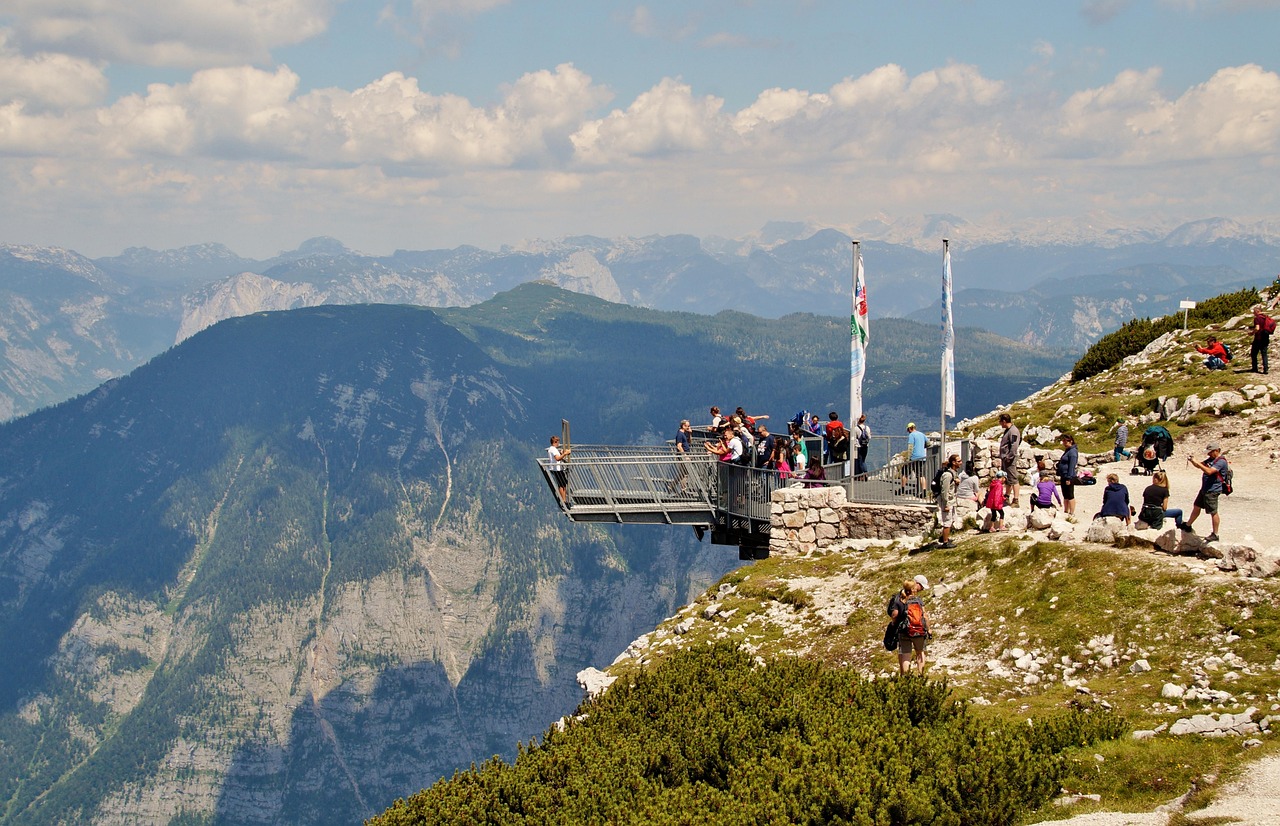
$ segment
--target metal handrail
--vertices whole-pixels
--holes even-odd
[[[905,437],[872,436],[867,454],[865,474],[847,476],[854,463],[823,465],[828,479],[821,481],[784,476],[773,470],[719,461],[698,444],[687,454],[668,446],[574,445],[565,466],[568,480],[569,501],[560,506],[575,519],[598,521],[650,521],[690,524],[725,524],[722,519],[737,520],[754,531],[766,532],[771,516],[773,491],[789,486],[845,485],[848,501],[862,503],[931,505],[936,501],[928,486],[940,463],[938,442],[927,443],[925,459],[914,465],[909,464]],[[537,460],[551,489],[558,487],[550,467],[550,460],[544,457]],[[948,442],[948,452],[968,453],[968,442]]]
[[[848,499],[853,502],[887,504],[934,504],[936,499],[929,488],[930,482],[941,464],[940,445],[934,438],[926,442],[926,458],[909,468],[909,447],[905,436],[873,436],[868,446],[867,473],[849,478]],[[969,453],[969,440],[948,440],[947,453],[959,453],[964,461]]]
[[[706,514],[705,522],[712,522],[716,492],[716,478],[713,457],[705,452],[684,454],[672,449],[638,446],[574,445],[564,466],[567,474],[569,499],[562,507],[567,511],[613,514],[622,522],[627,514],[668,514],[666,521],[689,521],[688,513]],[[556,488],[549,458],[539,458],[538,463],[551,487]],[[670,512],[683,514],[679,520],[669,517]]]

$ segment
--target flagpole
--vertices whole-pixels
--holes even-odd
[[[952,293],[949,240],[944,238],[944,262],[942,308],[942,358],[941,373],[940,436],[939,463],[946,461],[946,428],[948,411],[954,412],[954,389],[951,384],[954,376],[953,349],[953,326],[951,302]]]
[[[850,354],[850,382],[848,416],[849,424],[855,424],[861,408],[860,387],[862,364],[858,357],[859,345],[858,312],[858,273],[860,258],[860,241],[852,240],[851,279],[852,283],[851,296]]]
[[[859,241],[852,241],[853,286],[850,325],[851,342],[850,357],[850,404],[848,414],[849,432],[853,433],[863,412],[863,384],[866,373],[869,326],[867,286]],[[851,450],[854,445],[851,438]]]

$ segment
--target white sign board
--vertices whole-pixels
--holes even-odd
[[[1180,302],[1180,308],[1185,310],[1192,309],[1196,308],[1197,304],[1195,301],[1184,300]]]

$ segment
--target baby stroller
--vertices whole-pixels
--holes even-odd
[[[1150,475],[1159,468],[1162,461],[1173,455],[1173,439],[1167,429],[1158,425],[1151,425],[1144,432],[1141,446],[1135,453],[1135,464],[1131,471],[1131,475]]]

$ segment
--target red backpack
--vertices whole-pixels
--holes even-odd
[[[917,596],[906,601],[905,606],[906,619],[905,628],[909,637],[922,637],[928,635],[928,628],[921,600]]]

